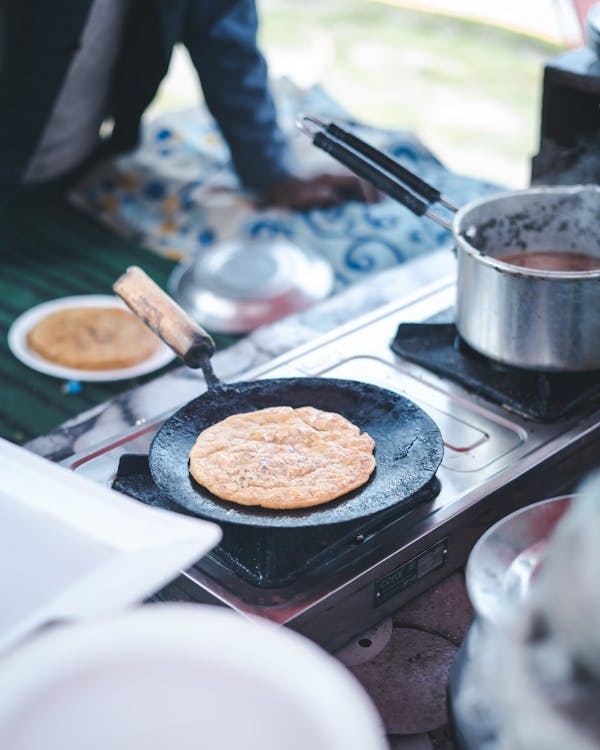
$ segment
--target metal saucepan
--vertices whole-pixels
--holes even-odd
[[[411,498],[434,477],[443,455],[443,445],[441,435],[435,423],[414,403],[394,392],[363,382],[322,378],[296,378],[270,379],[224,384],[215,377],[209,360],[215,348],[211,337],[197,324],[139,268],[132,267],[114,284],[114,290],[143,321],[169,345],[188,366],[203,369],[209,389],[175,413],[161,428],[151,444],[149,456],[150,469],[155,483],[170,499],[186,510],[214,521],[253,526],[289,528],[341,523],[368,516],[395,506],[410,505]],[[335,501],[303,510],[281,512],[238,505],[218,499],[190,477],[188,467],[188,455],[200,431],[230,415],[280,405],[296,407],[310,405],[323,410],[337,412],[371,435],[375,442],[376,469],[365,485]]]
[[[503,193],[469,203],[455,214],[453,224],[458,264],[455,324],[463,339],[477,351],[500,362],[524,368],[552,371],[587,371],[600,369],[600,187],[595,186],[545,187]],[[584,271],[553,271],[524,268],[502,260],[508,253],[581,253],[598,259],[595,269]]]
[[[501,193],[474,201],[459,209],[441,196],[440,192],[383,153],[333,123],[325,123],[311,116],[301,116],[297,123],[316,145],[417,215],[429,217],[453,232],[458,263],[455,324],[462,338],[476,351],[500,363],[533,370],[567,372],[600,370],[600,186],[540,187]],[[502,255],[539,253],[584,254],[592,264],[589,270],[552,271],[532,269],[502,259]],[[433,211],[431,205],[438,202],[455,213],[450,221]]]

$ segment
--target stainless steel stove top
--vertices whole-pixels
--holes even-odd
[[[311,375],[366,381],[399,392],[422,407],[436,422],[444,439],[445,455],[437,476],[441,488],[435,499],[423,502],[377,532],[358,535],[354,541],[356,553],[342,569],[325,565],[285,589],[260,589],[211,565],[184,571],[173,588],[173,596],[200,601],[218,601],[241,612],[263,616],[299,631],[332,650],[337,648],[464,564],[477,538],[499,518],[524,505],[572,489],[581,477],[600,462],[600,409],[555,423],[538,423],[527,420],[464,390],[461,386],[397,357],[389,348],[399,323],[451,318],[455,289],[454,280],[447,280],[421,292],[414,298],[391,304],[247,374],[244,379]],[[111,484],[122,454],[144,454],[167,414],[87,453],[73,456],[64,464],[100,483]]]

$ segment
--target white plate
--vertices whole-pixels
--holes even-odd
[[[174,359],[175,355],[171,349],[161,342],[158,349],[150,357],[131,367],[108,370],[83,370],[59,365],[44,359],[31,350],[27,344],[27,335],[31,328],[48,315],[56,311],[77,307],[112,307],[128,310],[127,306],[119,298],[109,295],[79,295],[47,301],[31,308],[16,319],[12,324],[8,333],[8,345],[13,354],[24,364],[39,372],[62,379],[89,382],[112,381],[134,378],[147,374],[164,366]]]
[[[147,506],[0,438],[0,474],[3,478],[0,491],[0,569],[4,572],[0,579],[0,654],[44,624],[58,620],[80,620],[113,613],[152,594],[218,544],[221,534],[219,527],[207,521]]]
[[[364,688],[341,663],[301,635],[266,620],[248,619],[228,609],[212,605],[164,604],[147,606],[109,618],[51,629],[3,659],[0,675],[0,746],[5,750],[130,750],[139,748],[145,750],[233,750],[383,750],[387,748],[382,723]]]

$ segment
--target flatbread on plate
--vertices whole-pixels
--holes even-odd
[[[27,334],[27,345],[34,352],[50,362],[82,370],[106,370],[130,367],[144,361],[156,351],[159,345],[159,339],[131,312],[112,307],[72,307],[50,313],[36,324]]]

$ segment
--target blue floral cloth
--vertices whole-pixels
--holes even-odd
[[[388,197],[373,206],[352,202],[339,207],[302,212],[258,208],[252,195],[242,189],[232,166],[228,150],[213,119],[203,106],[164,115],[145,122],[140,146],[136,151],[100,166],[71,192],[71,200],[107,224],[169,258],[188,261],[216,242],[247,237],[284,237],[323,255],[332,265],[338,290],[370,275],[453,243],[451,233],[427,217],[417,217]],[[499,189],[494,185],[450,172],[412,132],[385,130],[358,123],[318,85],[303,91],[284,78],[275,88],[280,124],[288,137],[300,175],[341,169],[337,162],[317,148],[294,125],[299,112],[307,113],[348,126],[358,135],[383,150],[441,191],[442,195],[458,205]],[[449,213],[436,204],[435,211],[449,219]]]

